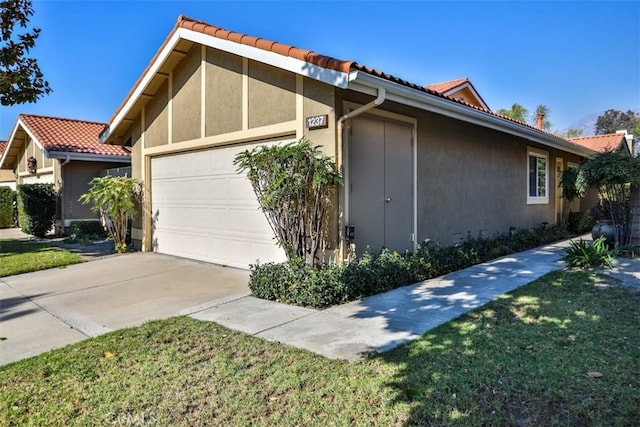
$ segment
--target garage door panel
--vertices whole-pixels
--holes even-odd
[[[258,260],[262,263],[284,261],[286,257],[283,250],[277,246],[273,233],[263,213],[259,208],[256,197],[246,176],[238,174],[233,163],[236,154],[243,150],[254,148],[255,144],[207,150],[153,158],[151,166],[152,182],[151,198],[154,221],[153,243],[154,251],[204,261],[244,268]]]

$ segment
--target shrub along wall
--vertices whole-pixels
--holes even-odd
[[[15,192],[10,188],[5,186],[0,186],[0,228],[5,228],[14,226],[13,211],[13,206],[14,196]]]
[[[107,233],[100,220],[77,220],[75,221],[71,221],[68,232],[69,239],[78,239],[87,238],[91,240],[103,239],[107,237]]]
[[[524,229],[490,238],[470,238],[458,245],[446,247],[437,245],[432,247],[421,246],[416,252],[401,254],[384,250],[376,254],[366,254],[361,258],[342,265],[332,265],[315,268],[310,267],[301,259],[294,259],[285,263],[252,265],[249,286],[253,294],[260,298],[309,307],[321,308],[354,300],[456,271],[491,259],[532,248],[568,237],[566,229],[556,226],[541,226],[531,229]]]
[[[56,205],[58,196],[53,184],[23,184],[18,186],[18,206],[19,222],[22,229],[25,233],[34,235],[38,237],[44,237],[51,229],[54,223],[56,216]]]

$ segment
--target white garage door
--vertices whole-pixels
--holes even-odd
[[[156,252],[241,268],[247,268],[258,260],[262,263],[282,261],[286,259],[284,252],[275,242],[274,235],[257,203],[256,197],[247,178],[237,173],[232,161],[238,152],[255,147],[255,145],[241,145],[152,158],[151,165],[152,189],[153,247]]]
[[[26,176],[22,178],[22,183],[25,184],[35,184],[40,183],[45,184],[53,184],[54,182],[54,177],[53,173],[48,173],[50,174],[36,175],[32,175]]]

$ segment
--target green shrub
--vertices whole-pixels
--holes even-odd
[[[567,224],[567,228],[570,232],[578,234],[582,234],[591,231],[596,222],[596,220],[590,215],[586,213],[582,212],[571,212],[568,217]]]
[[[561,227],[543,225],[530,229],[515,230],[492,239],[484,237],[470,238],[455,246],[422,245],[413,253],[409,252],[402,254],[384,249],[375,254],[366,253],[360,258],[341,265],[330,265],[318,267],[312,267],[306,264],[302,258],[294,258],[286,262],[251,265],[249,287],[255,297],[310,307],[321,308],[362,298],[452,272],[508,254],[525,250],[567,237],[567,232]]]
[[[260,298],[298,305],[320,308],[361,298],[420,281],[431,277],[429,263],[422,257],[412,254],[399,254],[385,249],[374,255],[367,253],[360,259],[341,265],[330,265],[320,268],[308,266],[302,258],[294,258],[283,263],[271,263],[259,265],[251,265],[251,271],[249,285],[253,295]]]
[[[613,261],[616,254],[616,250],[610,250],[605,243],[605,238],[602,236],[590,243],[581,239],[571,243],[570,247],[566,249],[565,261],[571,266],[581,268],[598,267],[611,268],[613,265]]]
[[[107,233],[101,222],[96,220],[80,220],[76,221],[71,221],[65,242],[69,243],[82,242],[87,242],[95,240],[101,240],[107,237]]]
[[[14,196],[15,192],[11,188],[4,186],[0,186],[0,228],[5,228],[14,226],[13,204],[14,200]]]
[[[44,237],[51,229],[54,223],[56,216],[56,206],[58,196],[53,184],[23,184],[18,186],[18,205],[20,226],[25,233],[33,235],[37,237]]]
[[[114,242],[115,250],[119,253],[126,252],[130,233],[131,217],[137,214],[142,200],[142,188],[139,182],[132,178],[111,176],[107,175],[103,177],[96,177],[91,180],[89,190],[78,199],[83,203],[92,205],[91,209],[105,219],[109,236]]]

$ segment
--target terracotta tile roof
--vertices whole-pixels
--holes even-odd
[[[348,73],[355,62],[342,60],[319,54],[315,52],[276,42],[239,33],[226,30],[219,27],[213,26],[202,21],[197,20],[180,15],[177,23],[175,27],[184,28],[213,36],[217,38],[223,39],[269,51],[297,59],[325,68]]]
[[[466,78],[461,78],[444,82],[436,83],[425,86],[426,88],[437,92],[444,93],[450,90],[469,82],[469,79],[465,77]]]
[[[401,85],[445,99],[506,120],[514,122],[547,135],[558,136],[540,129],[533,126],[495,113],[489,109],[467,103],[463,100],[450,97],[434,89],[407,81],[395,76],[350,60],[343,60],[319,54],[315,52],[280,43],[235,32],[211,25],[203,21],[193,19],[183,15],[179,15],[177,22],[167,37],[127,95],[110,119],[109,126],[124,107],[173,35],[180,28],[191,30],[218,38],[272,52],[285,56],[308,62],[327,69],[347,73],[354,71],[360,71]]]
[[[626,139],[623,134],[605,134],[603,135],[598,135],[582,137],[569,138],[570,141],[595,151],[600,152],[612,150],[617,150],[623,142],[626,146]]]
[[[7,147],[7,141],[0,140],[0,158],[1,158],[3,154]]]
[[[107,124],[72,119],[25,114],[19,114],[19,119],[28,130],[48,152],[60,152],[123,156],[130,156],[130,152],[123,147],[119,146],[100,144],[98,137]]]

